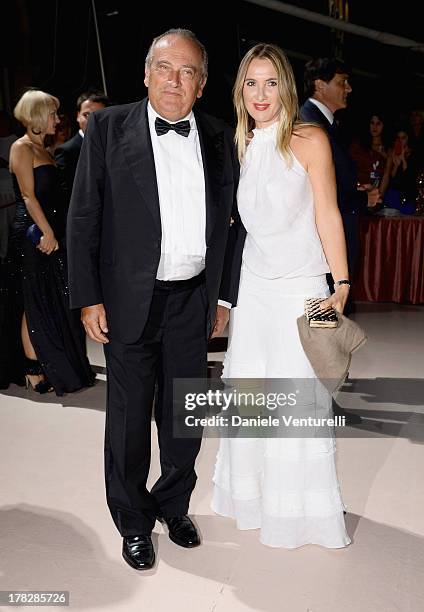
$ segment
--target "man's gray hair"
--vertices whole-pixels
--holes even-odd
[[[202,61],[202,78],[206,78],[208,73],[208,58],[206,50],[203,44],[202,44],[191,30],[179,28],[173,28],[160,35],[153,39],[148,51],[145,62],[146,66],[150,68],[152,61],[155,46],[160,40],[167,36],[173,35],[182,37],[192,41],[197,46],[201,53]]]

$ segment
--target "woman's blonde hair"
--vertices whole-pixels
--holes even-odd
[[[49,114],[54,110],[58,109],[60,104],[58,98],[40,90],[33,89],[25,92],[20,99],[14,109],[14,117],[27,128],[29,128],[36,134],[45,131],[47,127]]]
[[[240,64],[233,90],[233,100],[237,116],[237,125],[235,139],[239,159],[242,163],[246,150],[246,139],[248,134],[256,124],[248,112],[243,97],[243,90],[247,72],[251,61],[255,59],[267,59],[271,62],[277,73],[278,90],[281,106],[281,110],[278,121],[277,138],[277,148],[289,165],[292,160],[292,156],[289,145],[294,129],[302,124],[299,120],[299,107],[295,80],[292,68],[282,49],[273,44],[259,43],[249,50],[243,58]]]

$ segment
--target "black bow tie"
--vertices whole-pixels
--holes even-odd
[[[157,135],[160,136],[167,133],[169,130],[173,130],[181,136],[188,137],[190,130],[190,122],[187,120],[171,124],[161,118],[157,117],[155,121],[155,127]]]

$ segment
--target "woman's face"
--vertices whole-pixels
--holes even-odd
[[[404,148],[408,145],[408,135],[407,133],[403,131],[399,131],[397,134],[397,138],[399,139],[402,144]]]
[[[246,75],[243,87],[243,99],[248,113],[254,120],[257,128],[264,128],[276,122],[278,119],[281,109],[281,105],[279,93],[277,72],[272,63],[269,59],[261,59],[255,58],[250,63]]]
[[[57,109],[56,107],[52,107],[49,114],[47,124],[46,134],[50,135],[54,135],[56,126],[60,121],[60,120],[57,113]]]
[[[371,117],[370,122],[370,132],[372,137],[376,137],[381,136],[384,126],[383,122],[381,120],[378,116],[375,115]]]

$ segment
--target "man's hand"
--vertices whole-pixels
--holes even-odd
[[[81,309],[81,319],[88,337],[99,343],[105,344],[109,342],[109,340],[106,336],[108,330],[107,326],[106,313],[103,304],[99,304],[90,306]]]
[[[216,310],[216,314],[214,326],[211,336],[211,339],[217,337],[221,336],[229,320],[230,309],[224,306],[218,305]]]

